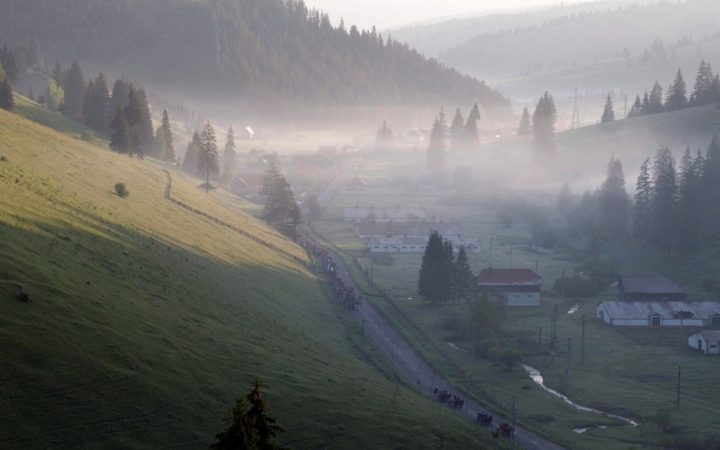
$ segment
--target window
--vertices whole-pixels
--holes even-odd
[[[377,249],[381,248],[379,247],[381,246],[377,246],[377,245],[372,248]]]

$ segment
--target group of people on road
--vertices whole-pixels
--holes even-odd
[[[433,395],[438,401],[442,403],[447,403],[451,407],[458,409],[461,409],[464,405],[464,400],[459,397],[458,395],[451,393],[446,390],[441,390],[435,385],[433,389]]]
[[[333,291],[334,296],[349,310],[361,310],[363,306],[363,297],[358,293],[356,294],[354,288],[346,285],[341,276],[339,267],[332,258],[327,249],[317,245],[305,237],[299,239],[300,244],[312,255],[319,259],[323,269],[325,276]]]

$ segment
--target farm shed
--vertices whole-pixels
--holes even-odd
[[[532,270],[528,269],[497,269],[490,267],[479,272],[474,276],[475,280],[476,288],[479,293],[493,291],[498,291],[506,295],[508,306],[540,306],[540,292],[542,284],[542,278]]]
[[[373,253],[423,253],[427,244],[429,236],[424,238],[416,237],[378,237],[369,239],[368,244],[368,248]],[[455,253],[459,252],[461,246],[464,247],[467,253],[478,253],[482,250],[479,239],[467,238],[450,238],[448,239],[453,245],[453,249]]]
[[[688,345],[703,352],[705,354],[719,354],[720,330],[706,330],[693,334],[688,337]]]
[[[720,326],[720,302],[649,302],[603,301],[597,305],[597,317],[610,325],[621,326]]]
[[[667,278],[652,271],[646,269],[630,277],[621,277],[618,283],[619,300],[624,301],[638,301],[681,302],[686,300],[686,293],[684,289]]]
[[[397,223],[393,222],[361,222],[354,225],[354,230],[359,238],[386,237],[418,237],[427,239],[432,231],[437,231],[445,238],[462,237],[462,224],[454,222],[401,222]]]
[[[405,222],[429,220],[434,217],[434,211],[421,208],[403,208],[399,206],[395,208],[365,207],[356,207],[343,208],[343,221],[350,222],[368,221],[371,222]]]

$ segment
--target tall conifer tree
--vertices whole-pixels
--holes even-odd
[[[161,127],[161,135],[164,142],[164,153],[162,156],[165,161],[170,162],[174,162],[176,158],[174,147],[174,139],[171,127],[169,116],[166,108],[163,112]]]
[[[520,122],[518,128],[518,136],[526,136],[531,134],[532,130],[532,126],[529,112],[526,106],[522,114]]]
[[[650,206],[652,195],[652,184],[649,171],[650,160],[648,158],[641,167],[640,173],[637,179],[636,189],[636,193],[634,197],[635,202],[633,212],[633,234],[636,240],[642,241],[649,238],[651,217],[650,212]]]
[[[198,158],[197,167],[198,173],[206,174],[206,180],[205,187],[207,193],[210,189],[210,175],[218,175],[220,170],[219,163],[219,158],[216,137],[214,129],[208,121],[201,132],[200,139],[200,145],[198,153]]]
[[[131,138],[130,129],[124,116],[122,108],[118,105],[115,112],[114,118],[111,124],[112,135],[111,137],[110,148],[114,151],[123,154],[129,154],[131,143]]]
[[[535,161],[542,163],[547,163],[554,159],[556,150],[554,131],[557,113],[553,98],[547,91],[540,99],[532,116],[535,154]]]
[[[608,95],[606,101],[601,119],[601,123],[613,122],[615,120],[615,116],[613,104],[612,99],[610,95]]]
[[[458,151],[463,149],[464,145],[464,135],[465,121],[462,113],[460,108],[458,107],[456,111],[449,130],[450,136],[450,144],[453,151]]]
[[[669,111],[674,111],[682,109],[686,107],[688,102],[687,95],[687,88],[681,71],[679,68],[675,79],[667,93],[667,96],[665,104],[665,109]]]
[[[63,84],[63,88],[65,96],[66,115],[75,120],[82,121],[83,106],[83,102],[86,86],[83,74],[79,65],[78,61],[74,61],[64,77]]]
[[[480,138],[478,124],[481,119],[478,103],[475,103],[466,121],[464,129],[464,149],[471,151],[477,150],[480,145]]]
[[[8,111],[12,111],[15,105],[14,101],[12,88],[10,82],[9,77],[5,76],[0,83],[0,108]]]

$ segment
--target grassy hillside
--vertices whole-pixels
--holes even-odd
[[[358,326],[333,303],[326,298],[303,250],[241,211],[239,203],[227,203],[223,193],[205,195],[182,177],[173,177],[173,196],[292,254],[297,261],[163,199],[167,176],[156,166],[109,152],[0,110],[0,187],[0,304],[0,348],[4,357],[0,370],[0,448],[205,448],[224,425],[222,420],[236,395],[246,391],[253,376],[265,378],[271,410],[288,430],[281,442],[294,448],[433,448],[441,436],[453,448],[472,448],[476,431],[450,412],[381,376],[382,358],[372,370],[356,350]],[[113,193],[113,184],[123,181],[131,194],[123,200]],[[16,300],[21,289],[31,296],[28,304]]]

